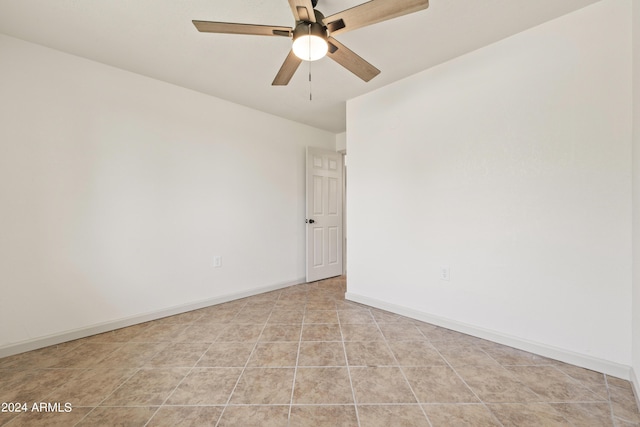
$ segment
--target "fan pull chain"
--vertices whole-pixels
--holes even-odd
[[[311,70],[311,63],[309,63],[309,100],[312,101],[312,87]]]
[[[308,48],[309,56],[308,66],[309,76],[309,100],[311,103],[312,99],[312,88],[311,67],[311,36],[311,24],[309,24],[308,26],[308,30],[309,38],[308,36],[309,44],[309,50]]]

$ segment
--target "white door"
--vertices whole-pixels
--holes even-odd
[[[306,187],[307,254],[306,279],[310,282],[341,275],[343,271],[342,259],[343,225],[342,221],[343,201],[343,161],[342,154],[336,152],[308,147],[307,152]]]

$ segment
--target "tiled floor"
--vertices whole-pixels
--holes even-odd
[[[127,328],[7,358],[0,359],[0,402],[28,402],[29,412],[34,402],[71,404],[71,412],[0,413],[0,425],[17,426],[180,426],[385,426],[640,426],[640,417],[629,382],[534,355],[344,300],[345,279],[340,277],[308,285],[300,285]]]

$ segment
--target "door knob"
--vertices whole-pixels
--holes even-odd
[[[311,220],[307,220],[307,224],[308,223],[312,224],[315,223],[315,220],[313,219],[309,219]]]

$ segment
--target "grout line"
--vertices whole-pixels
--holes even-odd
[[[272,307],[268,317],[265,321],[253,347],[237,380],[235,384],[230,393],[226,403],[222,411],[219,416],[215,426],[217,427],[222,419],[225,412],[230,403],[230,401],[239,383],[242,378],[249,363],[257,347],[260,342],[260,338],[266,327],[276,305],[277,301],[279,301],[282,295],[282,291],[279,291],[278,297],[276,301]],[[243,310],[247,304],[245,303],[242,308]],[[240,313],[241,309],[237,312]]]
[[[166,405],[166,402],[172,397],[175,392],[188,376],[192,373],[194,369],[200,361],[209,350],[215,343],[215,339],[194,363],[190,368],[188,372],[184,376],[167,396],[161,405],[159,405],[157,409],[145,424],[145,427],[148,425],[155,416],[161,407]],[[151,356],[150,360],[154,358]]]
[[[615,420],[615,416],[611,400],[611,396],[609,384],[608,380],[608,376],[605,374],[604,376],[607,393],[609,409],[610,409],[610,416],[613,427],[614,426],[618,425],[617,424]]]
[[[344,336],[342,329],[342,323],[338,312],[337,305],[336,307],[336,315],[338,319],[338,325],[341,337],[342,344],[345,360],[348,375],[352,393],[352,398],[353,398],[356,417],[358,427],[361,427],[360,417],[359,413],[358,404],[355,393],[355,390],[353,386],[353,382],[352,378],[350,365],[346,349],[346,346]]]
[[[148,425],[155,416],[161,407],[165,405],[166,403],[173,395],[178,388],[193,371],[193,370],[208,351],[212,348],[216,341],[219,335],[219,332],[215,339],[201,355],[198,359],[193,365],[182,379],[166,397],[162,404],[158,407],[154,413],[145,424],[145,427]],[[238,310],[237,308],[236,314],[228,320],[233,320],[247,304],[246,300]],[[152,357],[150,360],[154,358]]]
[[[86,418],[95,410],[100,407],[101,407],[101,404],[105,401],[111,396],[118,390],[135,375],[142,369],[139,367],[137,368],[132,368],[134,371],[131,375],[122,381],[118,386],[113,389],[111,393],[110,393],[96,405],[75,424],[73,425],[77,425],[79,424]]]
[[[483,406],[490,414],[493,419],[501,426],[504,426],[500,421],[490,409],[486,403],[480,397],[467,382],[457,371],[449,361],[431,341],[421,329],[417,328],[422,335],[449,367],[478,400]],[[495,361],[498,365],[503,366],[481,348],[477,347],[476,348],[485,354],[491,359]]]
[[[298,347],[296,357],[293,380],[289,409],[287,421],[287,425],[290,425],[291,414],[293,403],[297,374],[299,362],[300,352],[302,340],[302,336],[303,332],[307,308],[306,309],[306,305],[308,298],[308,290],[305,299],[305,306],[302,319],[300,323],[300,333],[298,339]]]
[[[411,391],[420,409],[428,423],[432,427],[433,425],[420,401],[406,375],[403,368],[400,364],[387,339],[381,329],[377,319],[370,313],[372,316],[375,324],[383,338],[383,340],[388,350],[391,354],[406,383]],[[418,330],[422,335],[422,333],[418,328]]]

